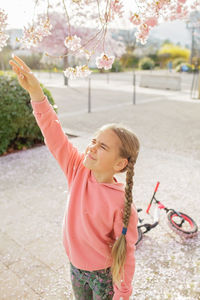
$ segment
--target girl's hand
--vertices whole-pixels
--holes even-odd
[[[44,98],[44,94],[41,87],[40,88],[40,83],[31,71],[29,67],[18,57],[14,55],[12,55],[13,60],[10,60],[9,63],[12,67],[13,70],[17,75],[19,83],[22,87],[23,88],[28,91],[32,99],[33,97],[35,101],[40,101]]]

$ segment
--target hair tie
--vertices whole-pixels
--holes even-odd
[[[126,235],[127,229],[126,227],[123,227],[122,234]]]

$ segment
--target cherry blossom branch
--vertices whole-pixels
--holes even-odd
[[[110,15],[111,2],[108,1],[110,0],[107,0],[106,8],[105,13],[105,17],[106,25],[103,37],[103,50],[105,54],[105,39],[107,31],[108,16]],[[109,4],[109,10],[107,13],[108,6]]]
[[[34,10],[33,14],[32,23],[34,24],[35,17],[35,13],[37,5],[39,1],[40,0],[35,0]]]
[[[70,20],[67,10],[65,3],[65,0],[62,0],[62,1],[64,8],[67,19],[67,21],[69,29],[69,36],[71,36],[71,31]]]
[[[96,0],[97,2],[98,11],[100,23],[103,25],[103,22],[101,17],[100,10],[99,0]]]
[[[77,37],[75,36],[70,36],[65,39],[66,40],[67,38],[66,44],[69,44],[69,46],[69,47],[73,52],[73,55],[77,54],[82,50],[87,52],[88,51],[83,48],[86,46],[100,34],[104,28],[104,25],[96,34],[81,46],[80,44],[80,46],[75,48],[76,49],[72,49],[73,45],[70,44],[69,43],[70,40],[71,42],[74,38],[76,40]],[[60,56],[54,56],[47,53],[45,53],[45,55],[53,58],[63,58],[68,56],[72,54],[72,53],[68,53]],[[80,40],[79,41],[80,43]]]
[[[47,17],[49,21],[49,11],[50,5],[49,0],[47,0]]]

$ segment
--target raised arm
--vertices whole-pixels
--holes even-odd
[[[27,90],[32,100],[32,101],[39,102],[43,100],[44,98],[44,94],[42,89],[40,85],[40,83],[34,75],[30,68],[18,57],[14,55],[12,55],[13,60],[10,60],[9,63],[12,67],[13,70],[17,75],[19,83],[25,90]]]
[[[44,94],[39,82],[30,69],[19,57],[15,56],[9,62],[12,67],[14,72],[17,74],[19,83],[24,89],[28,91],[31,99],[31,104],[33,109],[33,113],[35,117],[37,123],[40,128],[45,140],[46,145],[52,154],[59,164],[61,168],[67,177],[69,186],[70,186],[83,158],[84,154],[80,154],[76,148],[69,141],[61,126],[57,115],[52,106],[49,102],[47,98]]]

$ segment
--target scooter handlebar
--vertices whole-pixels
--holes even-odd
[[[154,193],[156,193],[159,185],[160,183],[161,182],[157,182],[157,183]]]
[[[157,191],[158,187],[160,183],[158,180],[156,187],[154,191],[154,194],[150,202],[146,211],[147,214],[149,214],[149,211],[152,204],[153,198],[154,196]]]

